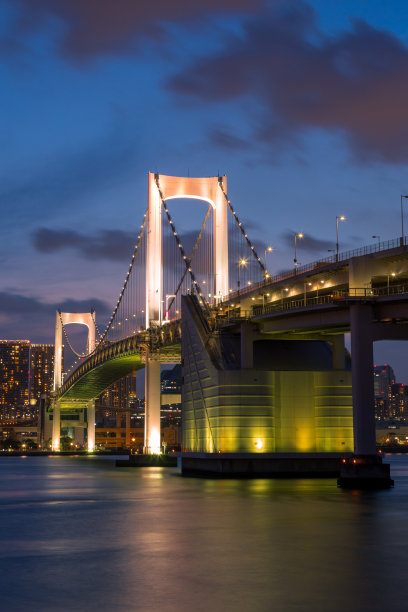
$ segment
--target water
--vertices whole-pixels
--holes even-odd
[[[358,493],[337,489],[335,480],[218,480],[182,478],[175,469],[149,468],[115,468],[111,459],[83,457],[0,457],[0,611],[5,612],[44,612],[221,611],[331,612],[339,611],[400,612],[407,609],[406,577],[408,556],[408,456],[386,457],[391,462],[395,488],[388,491]]]

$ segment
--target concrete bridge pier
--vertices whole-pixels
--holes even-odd
[[[149,356],[148,351],[146,356],[145,377],[145,433],[144,454],[159,454],[161,450],[160,417],[160,393],[161,375],[160,360]]]
[[[345,349],[344,334],[340,334],[332,337],[332,341],[333,361],[333,370],[345,370]]]
[[[376,455],[376,444],[374,410],[373,363],[373,341],[372,320],[373,314],[371,304],[362,304],[358,303],[350,306],[351,334],[352,374],[353,408],[354,446],[355,453],[361,455]]]
[[[249,369],[253,368],[253,343],[254,339],[253,326],[250,322],[245,321],[241,323],[240,329],[241,333],[240,335],[241,341],[241,369]]]
[[[353,419],[354,439],[354,456],[344,460],[338,484],[346,488],[387,488],[393,485],[390,475],[390,465],[382,463],[382,458],[376,453],[376,442],[374,408],[373,361],[373,308],[371,304],[355,303],[350,306],[351,340],[352,370]]]
[[[52,438],[52,451],[60,451],[60,433],[61,417],[61,413],[60,402],[57,400],[53,400],[53,415]]]

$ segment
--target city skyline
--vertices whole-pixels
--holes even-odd
[[[227,174],[230,197],[261,254],[269,244],[275,249],[267,258],[272,273],[291,268],[293,260],[293,232],[305,233],[296,253],[300,264],[325,256],[336,246],[336,216],[346,216],[340,228],[340,251],[395,236],[401,233],[400,195],[408,193],[405,165],[408,158],[406,106],[407,10],[402,2],[330,2],[255,2],[222,0],[199,6],[180,0],[168,7],[160,4],[153,15],[147,4],[124,1],[98,11],[96,2],[38,0],[34,16],[28,0],[0,1],[4,101],[2,133],[4,137],[1,197],[3,216],[0,252],[3,279],[0,288],[0,338],[54,342],[55,310],[80,311],[96,308],[98,324],[103,327],[119,294],[146,205],[147,171],[193,176]],[[392,361],[399,380],[408,380],[408,362],[399,342],[376,348],[376,361]],[[188,223],[179,231],[192,229]]]

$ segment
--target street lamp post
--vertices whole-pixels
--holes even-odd
[[[408,195],[401,195],[400,198],[401,218],[401,246],[403,246],[404,242],[404,229],[403,210],[403,198],[407,199],[408,197]]]
[[[307,304],[307,287],[311,288],[312,284],[311,282],[306,282],[308,283],[304,283],[304,305],[306,308]]]
[[[378,250],[380,250],[380,236],[378,235],[372,235],[373,240],[374,239],[377,239],[378,241]]]
[[[390,274],[387,274],[387,295],[391,294],[390,293]],[[396,275],[396,273],[391,273],[391,277],[395,277]]]
[[[240,292],[240,272],[241,266],[246,266],[247,262],[244,258],[241,258],[238,263],[238,296]]]
[[[265,270],[265,280],[267,277],[267,255],[268,251],[270,254],[273,250],[273,247],[271,246],[267,246],[264,251],[265,255],[264,254]]]
[[[344,221],[346,220],[345,216],[341,215],[343,216],[336,216],[336,260],[338,263],[339,253],[339,221]]]
[[[296,275],[298,263],[297,260],[297,240],[298,238],[301,239],[304,237],[303,233],[295,233],[294,238],[294,270]]]

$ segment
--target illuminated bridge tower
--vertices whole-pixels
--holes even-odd
[[[162,216],[164,202],[169,199],[180,198],[195,199],[208,202],[213,208],[213,217],[214,295],[219,300],[228,294],[228,224],[227,213],[228,205],[225,195],[227,191],[226,177],[211,177],[199,178],[167,176],[149,173],[148,198],[148,222],[146,268],[146,328],[162,325],[163,281]],[[151,454],[160,452],[160,362],[153,354],[147,354],[146,361],[145,397],[146,401],[145,434],[145,453]]]
[[[90,354],[95,350],[95,317],[94,312],[86,313],[69,313],[57,311],[56,317],[55,340],[54,371],[54,384],[53,391],[58,391],[62,384],[62,336],[64,326],[70,324],[80,324],[88,327],[88,333],[85,357]],[[52,449],[56,451],[60,450],[61,409],[61,404],[60,400],[54,400],[53,405]],[[90,400],[87,404],[87,445],[88,451],[93,451],[95,447],[95,400]]]

